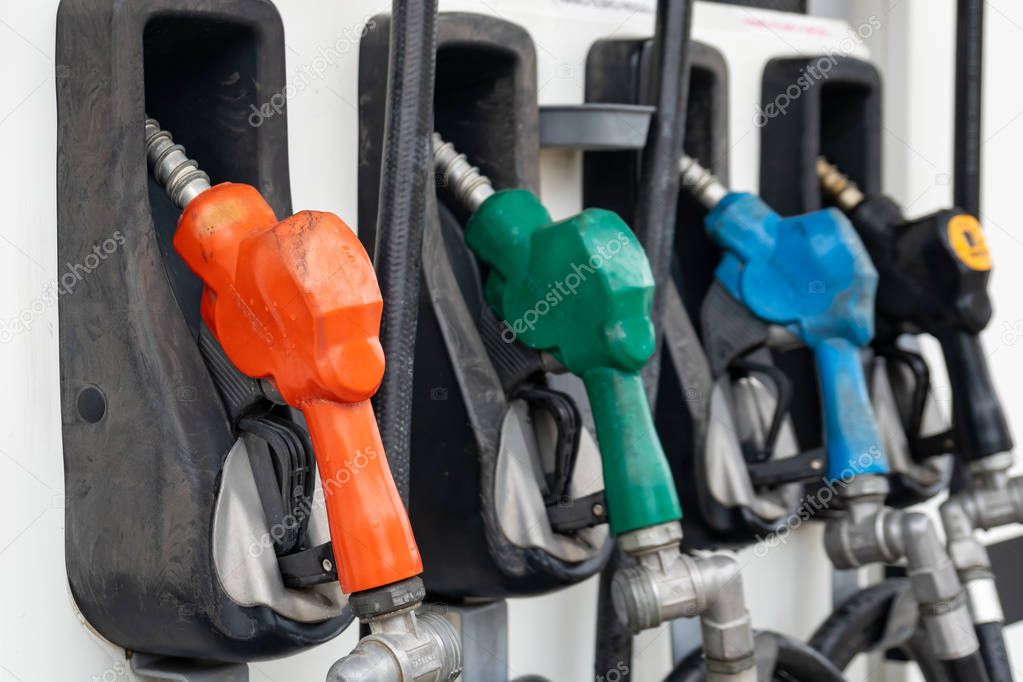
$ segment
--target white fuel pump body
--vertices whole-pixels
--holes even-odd
[[[106,682],[137,679],[124,652],[93,633],[74,608],[64,567],[64,489],[59,400],[57,297],[50,288],[66,264],[56,262],[56,134],[55,81],[68,73],[54,61],[54,33],[58,0],[0,1],[0,56],[6,87],[0,102],[0,144],[9,160],[0,167],[1,194],[8,217],[0,231],[0,364],[7,388],[0,397],[0,477],[5,491],[0,501],[0,682],[85,679]],[[862,58],[879,47],[888,84],[886,159],[894,193],[916,213],[947,203],[949,195],[951,108],[947,96],[925,110],[915,98],[927,93],[891,87],[908,86],[923,72],[950,73],[951,56],[934,68],[913,50],[936,55],[935,35],[950,39],[954,14],[951,1],[905,0],[903,6],[886,13],[879,0],[819,5],[850,20],[802,16],[697,2],[692,38],[717,48],[725,57],[729,74],[730,185],[737,190],[757,191],[760,131],[755,122],[763,67],[771,58],[832,52]],[[379,0],[275,0],[284,22],[287,45],[289,151],[294,206],[334,212],[353,222],[357,213],[358,41],[363,26],[390,4]],[[526,27],[537,46],[540,105],[582,103],[586,54],[595,40],[611,37],[645,37],[653,32],[653,0],[444,0],[440,10],[493,14]],[[754,625],[805,639],[831,608],[832,571],[823,550],[822,528],[805,523],[775,548],[739,552]],[[596,578],[544,597],[509,601],[508,677],[533,673],[561,682],[592,680],[596,601]],[[1011,266],[1023,253],[1014,234],[1013,192],[1000,192],[996,168],[1010,168],[1010,148],[1020,149],[1023,126],[1005,112],[1023,110],[1023,96],[1014,88],[989,90],[988,128],[999,143],[987,147],[988,236],[1001,266],[995,277],[996,317],[987,334],[998,378],[1023,374],[1023,358],[1010,350],[1022,335],[1023,301],[1009,293],[1023,287],[1023,269]],[[555,217],[581,210],[581,153],[548,149],[541,154],[542,199]],[[335,660],[355,646],[355,627],[334,641],[288,659],[250,664],[251,679],[319,680]],[[638,636],[633,680],[661,680],[670,669],[672,637],[667,625]],[[1020,39],[1007,23],[992,20],[989,50],[1007,50]],[[896,180],[899,164],[932,167],[933,184]],[[1000,388],[1011,416],[1023,401],[1023,386],[1002,380]],[[989,81],[1016,82],[1015,65],[989,60]],[[1023,25],[1023,12],[1007,0],[991,3]],[[865,38],[860,31],[871,15],[881,19],[881,28]],[[1016,630],[1008,630],[1009,643],[1023,643]],[[608,670],[602,679],[617,680],[621,670]]]

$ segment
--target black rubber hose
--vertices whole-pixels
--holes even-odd
[[[1003,625],[999,622],[977,624],[975,628],[980,645],[980,650],[990,682],[1013,682],[1012,668],[1003,634]]]
[[[983,658],[979,651],[969,655],[958,659],[946,660],[942,662],[949,679],[955,682],[985,682],[989,680]]]
[[[890,578],[854,594],[837,607],[819,627],[808,643],[843,671],[857,655],[875,650],[882,642],[891,609],[899,598],[912,598],[912,586],[908,578]],[[942,662],[932,651],[923,628],[918,627],[908,639],[898,644],[895,648],[911,661],[915,662],[927,682],[949,682],[958,679],[973,679],[951,677]],[[981,682],[988,679],[985,674],[975,680]]]
[[[974,332],[957,328],[951,328],[936,333],[944,356],[953,398],[952,412],[958,450],[957,454],[967,462],[974,462],[995,454],[1012,450],[1013,442],[1007,419],[990,373],[988,358],[979,336]]]
[[[984,0],[958,0],[957,8],[955,99],[954,184],[954,200],[956,205],[971,214],[979,217],[981,206],[981,140],[983,83],[982,79],[984,32]]]
[[[956,205],[971,214],[979,216],[981,208],[981,173],[984,23],[984,0],[957,0],[957,15],[955,97],[954,200]],[[1001,623],[986,623],[976,626],[982,659],[991,682],[1012,682],[1013,676],[1003,635]],[[961,668],[963,673],[970,673],[966,666],[976,666],[976,660],[950,663],[952,669]]]
[[[688,55],[692,0],[659,0],[653,42],[653,61],[654,69],[651,102],[656,108],[642,157],[639,191],[633,228],[648,257],[656,287],[654,296],[653,315],[658,351],[661,345],[665,304],[665,284],[671,276],[671,262],[680,184],[679,165],[683,149],[689,84],[689,62]],[[655,352],[643,372],[649,403],[655,404],[660,364],[659,352]]]
[[[618,617],[611,598],[611,585],[614,575],[621,567],[634,565],[635,561],[616,545],[609,560],[601,571],[598,587],[598,602],[596,644],[594,663],[594,679],[606,679],[611,678],[624,682],[631,680],[633,632]]]
[[[422,239],[428,207],[428,194],[434,191],[431,143],[433,116],[437,0],[393,0],[390,30],[388,77],[376,235],[375,267],[384,303],[380,336],[386,359],[386,371],[374,401],[382,441],[397,488],[404,502],[408,505],[410,456],[410,430]]]
[[[654,32],[654,86],[651,99],[656,108],[645,145],[634,229],[649,258],[656,288],[653,314],[659,349],[664,305],[663,285],[671,275],[670,267],[680,180],[678,167],[682,152],[689,79],[687,58],[691,18],[691,0],[659,0]],[[610,597],[610,583],[617,566],[628,560],[618,548],[602,572],[599,590],[595,673],[599,676],[620,665],[624,666],[623,680],[628,679],[632,652],[632,633],[617,619]],[[644,371],[644,379],[649,402],[654,404],[659,373],[659,352],[655,352]]]
[[[756,632],[758,679],[766,679],[790,682],[844,682],[844,677],[834,664],[817,651],[807,645],[780,634],[767,631]],[[702,648],[698,648],[691,653],[665,678],[665,682],[704,682],[706,676]],[[770,670],[760,669],[766,666],[761,652],[768,648],[773,650],[773,666]]]

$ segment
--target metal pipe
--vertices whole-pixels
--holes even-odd
[[[745,602],[741,571],[738,562],[732,557],[720,554],[697,558],[696,563],[705,582],[704,589],[708,596],[707,606],[700,616],[701,628],[708,682],[734,680],[757,679],[751,620]]]
[[[1023,478],[1009,478],[1002,472],[990,471],[980,478],[984,481],[951,497],[941,506],[940,512],[946,533],[948,552],[967,590],[974,624],[979,624],[1004,621],[988,554],[986,548],[974,534],[977,529],[988,529],[1023,521]]]
[[[893,509],[883,506],[887,483],[881,477],[866,477],[851,484],[843,496],[848,515],[829,522],[825,532],[825,549],[837,569],[850,569],[873,563],[896,563],[904,559],[914,592],[920,606],[920,614],[936,656],[943,660],[956,660],[975,654],[979,649],[963,589],[951,558],[939,538],[933,522],[924,514]]]
[[[369,621],[371,633],[362,638],[350,654],[338,660],[328,671],[326,682],[446,682],[454,679],[461,673],[461,660],[458,635],[453,625],[440,615],[433,613],[416,614],[415,610],[409,609]]]
[[[682,554],[679,550],[682,529],[676,521],[621,534],[618,539],[621,549],[636,560],[637,565],[620,569],[611,584],[612,598],[620,619],[635,632],[654,627],[663,622],[684,617],[700,617],[707,679],[713,682],[753,682],[757,679],[751,619],[746,608],[739,564],[734,558],[722,554],[694,557]]]

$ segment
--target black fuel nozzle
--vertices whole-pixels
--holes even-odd
[[[988,288],[992,262],[982,227],[977,218],[957,208],[943,209],[916,220],[907,220],[898,204],[886,195],[866,196],[829,161],[820,158],[816,167],[825,194],[848,216],[859,233],[880,275],[876,304],[879,343],[891,343],[901,333],[928,333],[940,340],[953,392],[953,416],[958,454],[970,463],[1012,449],[1012,440],[1000,402],[995,391],[979,335],[991,319],[992,309]]]

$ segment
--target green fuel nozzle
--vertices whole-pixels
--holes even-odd
[[[504,338],[553,355],[584,382],[592,409],[602,458],[611,530],[617,534],[680,519],[681,512],[672,476],[652,419],[640,372],[656,348],[651,313],[654,284],[648,261],[636,237],[616,213],[590,208],[562,221],[554,221],[534,193],[520,189],[494,191],[490,183],[453,146],[434,135],[435,166],[454,195],[472,214],[465,228],[465,241],[478,258],[490,268],[485,284],[486,299],[505,325]]]
[[[616,213],[591,208],[556,223],[535,195],[520,189],[498,191],[448,143],[434,135],[435,165],[456,197],[472,212],[464,233],[467,245],[490,269],[485,283],[487,301],[506,325],[504,338],[553,355],[566,369],[582,379],[589,398],[601,453],[610,525],[620,548],[636,561],[615,571],[610,592],[618,617],[636,632],[679,617],[700,617],[707,670],[728,669],[734,682],[756,682],[756,671],[751,620],[745,607],[739,563],[725,554],[693,557],[680,552],[681,511],[672,475],[655,428],[640,372],[656,348],[651,312],[655,283],[645,254],[636,237]]]

